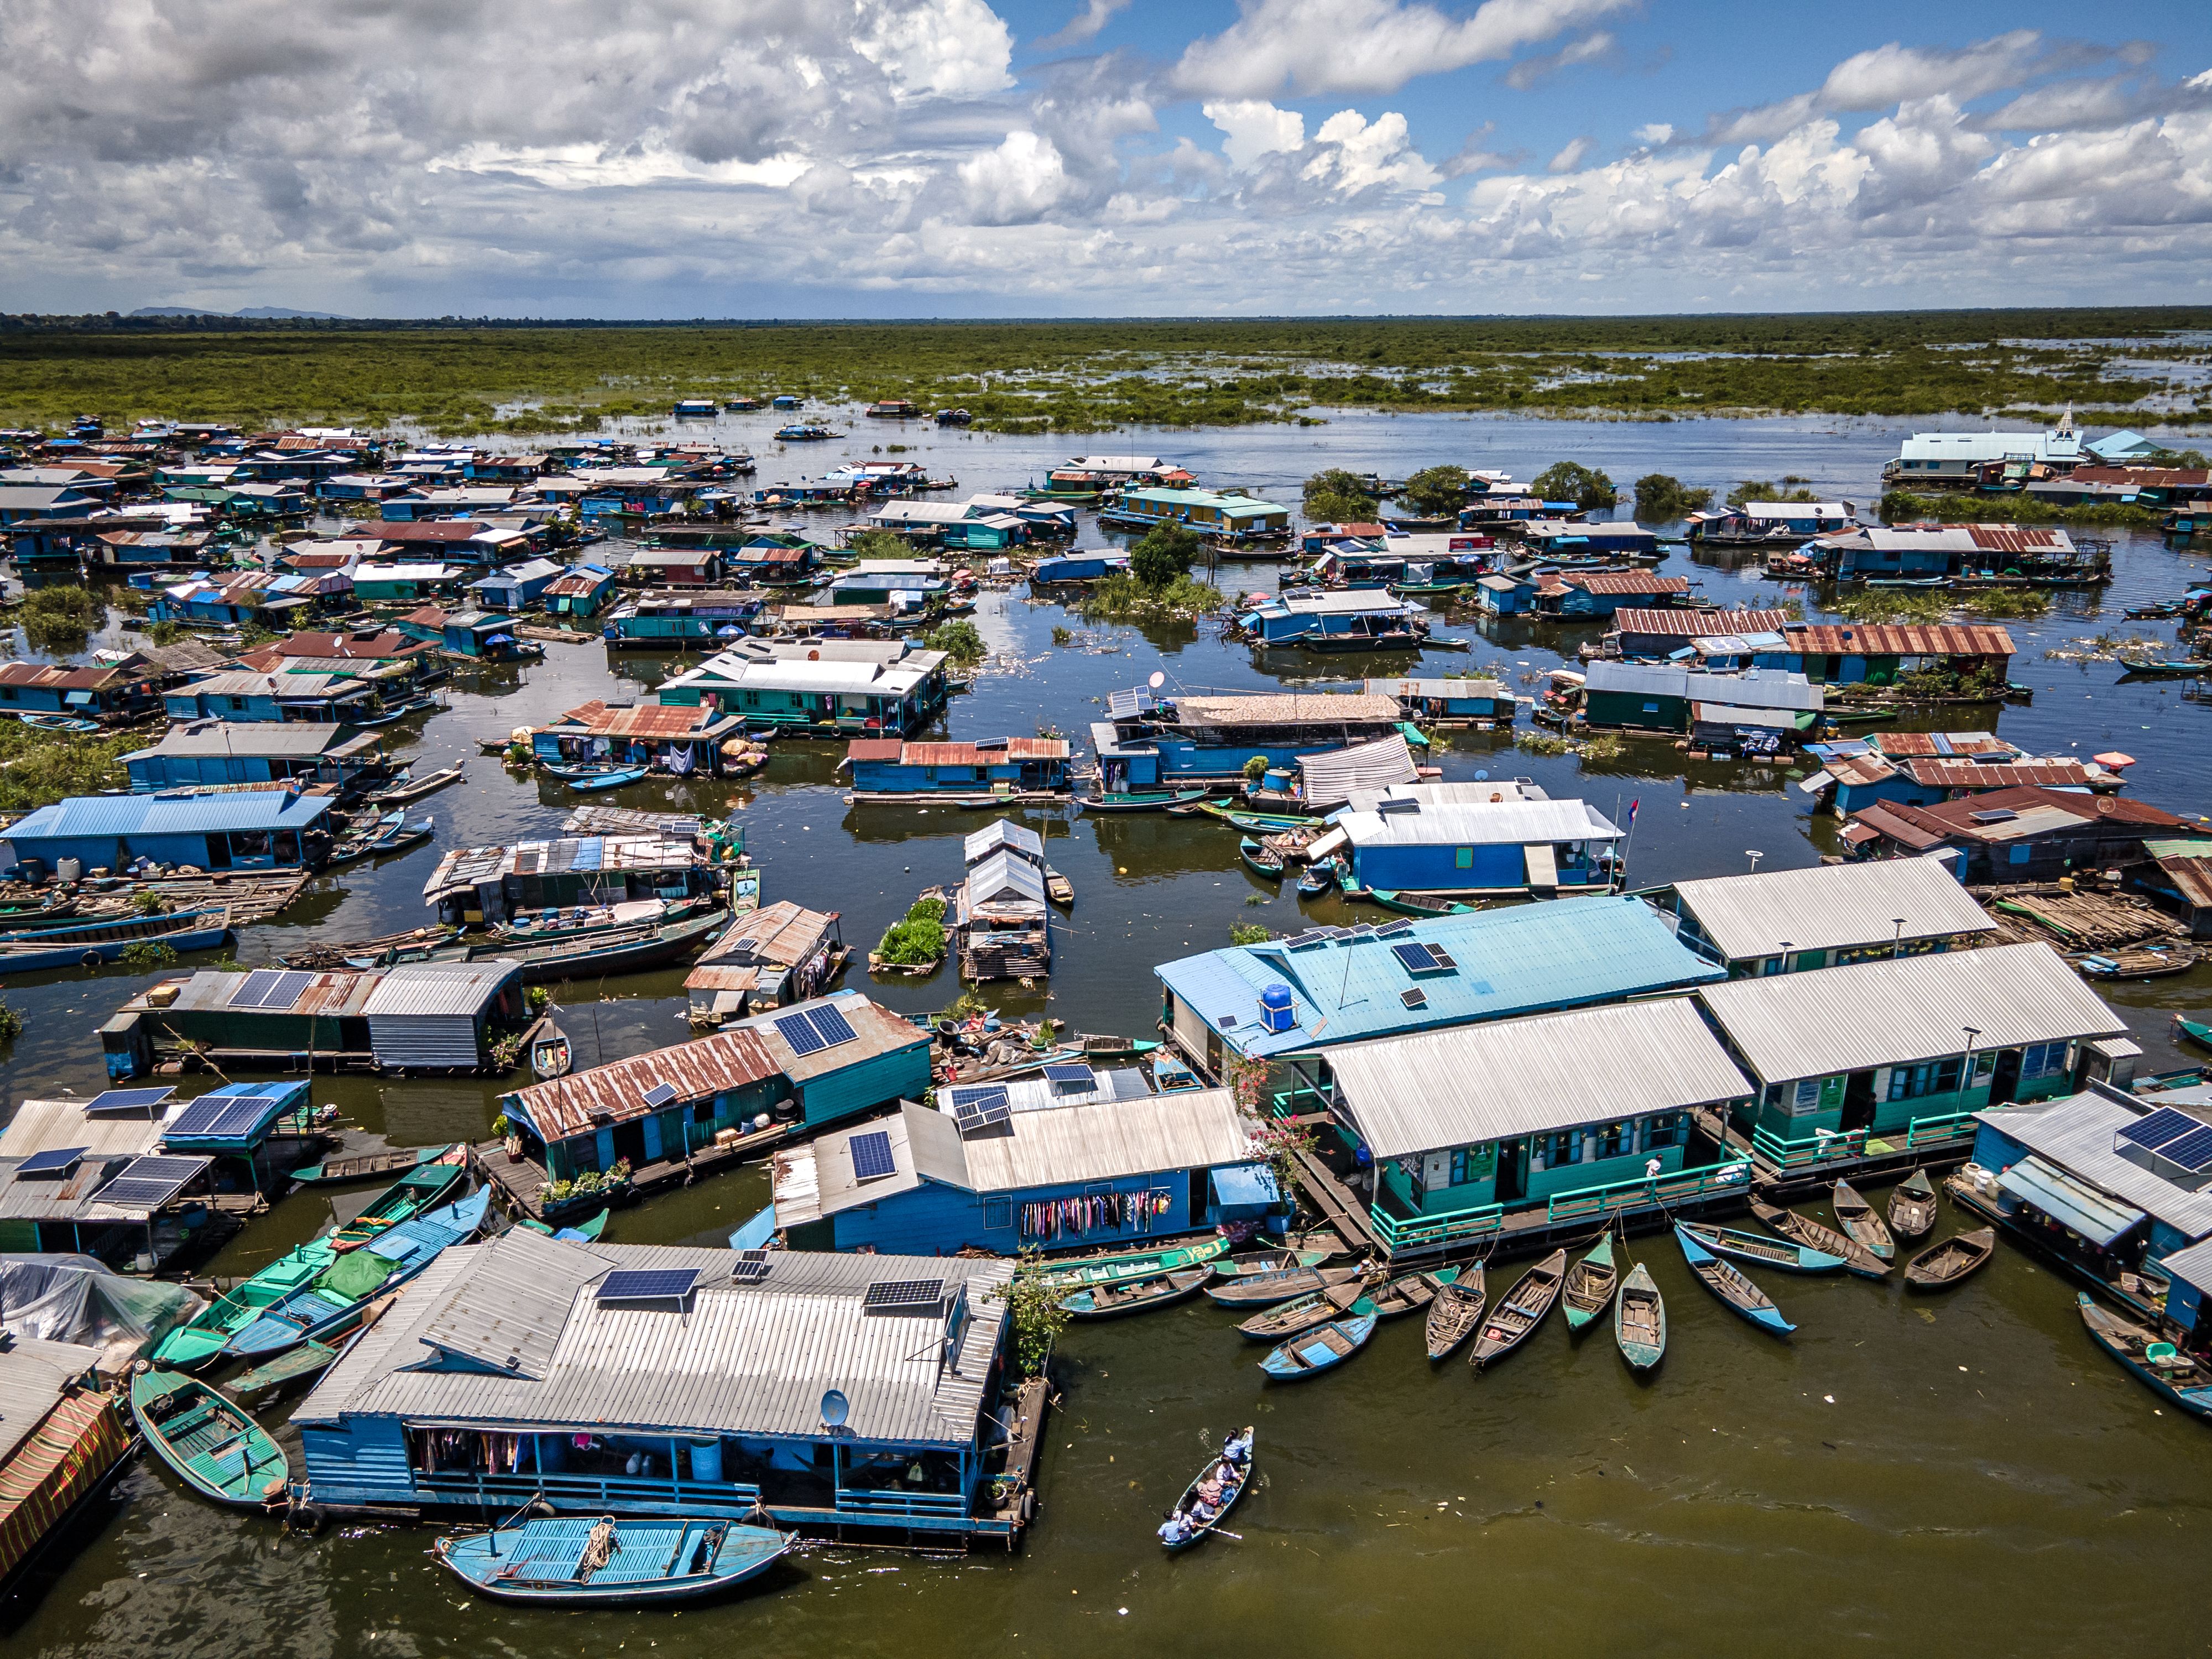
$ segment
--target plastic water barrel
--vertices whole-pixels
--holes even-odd
[[[720,1439],[692,1442],[689,1448],[691,1479],[702,1482],[720,1483],[724,1480],[722,1448]]]

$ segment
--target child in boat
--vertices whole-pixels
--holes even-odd
[[[1228,1467],[1232,1479],[1237,1477],[1250,1461],[1252,1442],[1249,1430],[1242,1432],[1234,1432],[1224,1440],[1221,1454],[1222,1460]]]

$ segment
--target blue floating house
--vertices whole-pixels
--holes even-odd
[[[1996,937],[1996,924],[1941,860],[1901,858],[1680,881],[1654,896],[1653,902],[1677,917],[1677,937],[1691,950],[1728,968],[1731,977],[1754,977],[1851,964],[1858,961],[1923,955],[1989,944]]]
[[[1517,697],[1504,682],[1496,679],[1449,675],[1434,678],[1370,678],[1364,682],[1366,695],[1394,698],[1405,719],[1427,726],[1443,727],[1463,726],[1483,729],[1513,723],[1517,713]]]
[[[541,597],[549,614],[586,618],[594,617],[609,603],[617,588],[614,573],[604,566],[585,563],[571,567],[548,584]]]
[[[134,793],[146,793],[197,787],[258,784],[284,781],[337,785],[341,797],[356,794],[385,761],[379,736],[326,724],[236,723],[222,720],[198,720],[171,726],[157,745],[122,757]]]
[[[1258,757],[1271,769],[1293,771],[1302,758],[1386,738],[1399,731],[1401,716],[1396,696],[1362,693],[1287,693],[1161,696],[1140,688],[1109,694],[1109,720],[1092,724],[1091,735],[1106,792],[1137,792],[1243,779],[1248,762]]]
[[[749,725],[796,728],[822,734],[907,734],[926,726],[944,711],[949,697],[945,653],[919,647],[908,640],[744,640],[701,665],[664,682],[658,695],[664,706],[695,706],[702,702],[744,716]]]
[[[1316,649],[1353,650],[1417,647],[1426,630],[1430,613],[1424,605],[1378,589],[1334,589],[1267,595],[1236,619],[1253,642],[1264,646],[1294,646]]]
[[[143,666],[126,665],[70,667],[10,661],[0,664],[0,719],[27,713],[57,713],[86,719],[112,715],[126,718],[151,711],[155,706],[155,679]]]
[[[376,689],[370,682],[340,673],[271,673],[240,670],[214,674],[163,693],[163,703],[172,721],[217,720],[237,722],[335,724],[356,721],[368,715]]]
[[[1631,522],[1534,519],[1528,521],[1522,533],[1525,547],[1540,556],[1559,558],[1594,556],[1656,558],[1659,553],[1657,533]]]
[[[525,647],[510,631],[514,625],[512,617],[472,610],[447,617],[440,633],[446,651],[477,660],[511,660],[525,655],[542,653],[542,647]]]
[[[673,650],[690,645],[737,639],[745,634],[747,623],[759,615],[766,602],[761,594],[748,591],[710,591],[700,592],[648,591],[611,612],[603,626],[602,635],[611,647]],[[599,604],[611,601],[612,593],[601,592]]]
[[[1200,953],[1157,967],[1163,994],[1162,1027],[1175,1049],[1209,1076],[1218,1076],[1232,1059],[1278,1057],[1316,1047],[1621,1000],[1718,981],[1726,971],[1696,957],[1677,942],[1670,927],[1639,900],[1625,896],[1589,898],[1437,918],[1409,918],[1377,927],[1321,927],[1284,939]]]
[[[563,567],[550,560],[535,559],[503,568],[468,585],[467,592],[473,596],[477,604],[487,611],[518,613],[535,606],[556,580],[563,574]]]
[[[1612,891],[1620,867],[1615,850],[1625,833],[1579,799],[1508,799],[1488,801],[1428,801],[1401,796],[1376,800],[1369,810],[1347,810],[1334,816],[1331,830],[1309,849],[1314,858],[1342,851],[1348,869],[1346,888],[1472,896],[1571,896]]]
[[[178,1106],[164,1122],[161,1142],[163,1152],[192,1156],[234,1157],[252,1162],[283,1119],[307,1104],[310,1085],[306,1079],[226,1085]]]
[[[984,805],[1066,794],[1071,788],[1068,743],[1060,738],[1011,737],[969,743],[915,742],[896,738],[866,738],[852,741],[838,769],[850,773],[854,800],[884,802],[956,801]]]
[[[141,861],[212,871],[318,868],[329,847],[328,816],[335,798],[285,788],[216,793],[174,791],[159,794],[75,797],[37,809],[0,834],[11,853],[6,864],[19,867],[33,865],[50,873],[69,859],[84,869],[122,872]]]
[[[1116,550],[1094,550],[1047,556],[1038,559],[1029,572],[1031,583],[1043,585],[1089,583],[1101,580],[1110,575],[1126,573],[1129,567],[1129,555]]]
[[[1244,495],[1164,487],[1129,487],[1120,490],[1100,506],[1099,522],[1145,529],[1161,523],[1179,523],[1204,535],[1235,541],[1273,539],[1289,536],[1289,508]]]
[[[164,1153],[161,1144],[166,1124],[182,1109],[172,1099],[173,1087],[105,1091],[88,1099],[24,1100],[0,1134],[0,1251],[88,1257],[148,1273],[203,1236],[216,1213],[208,1200],[214,1188],[215,1163],[210,1156]],[[24,1310],[11,1305],[11,1322]]]
[[[1013,1539],[1029,1509],[1019,1495],[995,1494],[991,1476],[1017,1413],[1004,1369],[1012,1263],[991,1260],[613,1245],[562,1241],[518,1228],[489,1243],[445,1249],[368,1334],[351,1344],[291,1415],[301,1431],[306,1498],[324,1511],[507,1513],[537,1498],[575,1514],[712,1515],[832,1531]]]
[[[1022,1250],[1129,1248],[1226,1223],[1263,1218],[1282,1202],[1269,1167],[1251,1152],[1252,1124],[1227,1090],[1188,1090],[1161,1096],[1146,1092],[1140,1073],[1127,1073],[1136,1092],[1124,1097],[1086,1065],[1054,1066],[1039,1080],[941,1089],[945,1110],[906,1101],[896,1114],[865,1125],[839,1129],[775,1154],[773,1192],[778,1226],[793,1246],[945,1256],[969,1247],[1012,1255]]]

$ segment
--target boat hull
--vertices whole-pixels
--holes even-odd
[[[593,1522],[560,1516],[503,1531],[439,1539],[433,1548],[441,1564],[477,1593],[499,1601],[582,1607],[678,1602],[718,1595],[762,1574],[792,1547],[796,1540],[772,1529],[702,1519],[614,1523],[615,1538],[646,1557],[696,1558],[714,1540],[714,1556],[703,1571],[647,1579],[574,1580],[573,1565],[568,1579],[521,1577],[531,1559],[542,1559],[552,1571],[581,1549]]]

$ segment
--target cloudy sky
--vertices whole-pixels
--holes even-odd
[[[926,316],[1650,311],[2179,301],[2212,300],[2212,4],[2158,0],[2111,10],[2021,0],[2002,6],[1742,0],[0,0],[0,310],[71,312],[161,304],[276,305],[377,316]]]

